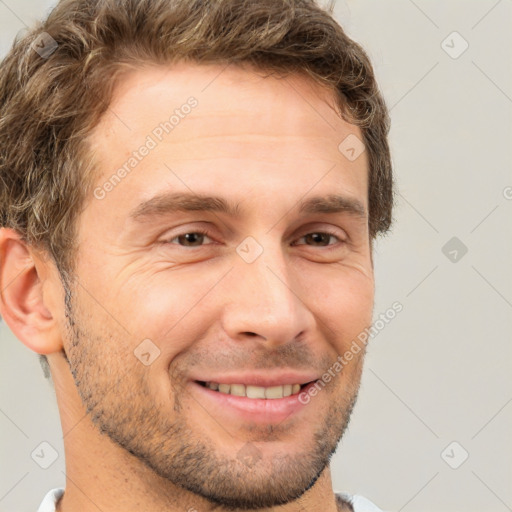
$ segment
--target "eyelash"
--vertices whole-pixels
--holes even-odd
[[[165,240],[161,243],[175,245],[189,249],[194,249],[199,248],[205,246],[203,245],[194,247],[182,246],[179,244],[173,244],[172,241],[187,234],[197,234],[207,236],[210,238],[212,238],[210,234],[207,230],[197,229],[192,231],[188,231],[178,234],[171,239]],[[337,233],[328,229],[321,231],[312,231],[298,238],[301,239],[310,234],[326,234],[331,236],[337,239],[340,244],[346,244],[348,240],[344,240],[339,237]],[[326,246],[317,246],[327,250],[331,250],[339,244],[330,244]]]

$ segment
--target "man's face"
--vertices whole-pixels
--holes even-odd
[[[364,350],[359,351],[306,405],[292,386],[318,380],[371,322],[374,288],[367,219],[367,153],[351,162],[337,147],[350,133],[362,139],[359,129],[343,121],[326,102],[335,103],[332,95],[303,77],[266,78],[236,67],[180,65],[170,69],[145,69],[129,75],[117,89],[112,104],[91,139],[101,176],[79,220],[79,255],[68,314],[70,333],[63,342],[80,396],[98,428],[164,478],[218,503],[244,508],[278,505],[301,495],[322,473],[346,426],[357,395]],[[205,208],[197,196],[216,196],[238,211]],[[343,197],[344,207],[331,208],[318,201],[301,208],[309,199]],[[223,393],[275,396],[295,392],[284,398],[252,398]],[[191,195],[188,203],[164,194]],[[171,128],[161,128],[178,109]],[[209,389],[204,383],[221,383],[220,390]],[[136,158],[119,173],[137,150]]]

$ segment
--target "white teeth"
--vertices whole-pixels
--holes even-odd
[[[273,386],[275,387],[270,387],[265,389],[265,395],[267,399],[283,398],[283,386]]]
[[[219,384],[219,388],[218,391],[222,393],[229,394],[230,394],[230,385],[228,384]]]
[[[242,396],[242,397],[246,396],[246,389],[245,385],[241,384],[231,384],[230,389],[230,393],[233,395],[238,396]]]
[[[247,387],[246,385],[246,396],[249,398],[265,398],[265,389],[264,387],[252,386],[248,385]]]
[[[225,394],[230,394],[236,396],[245,397],[253,399],[275,399],[287,397],[293,394],[297,394],[300,390],[301,386],[300,384],[289,384],[280,386],[264,387],[240,384],[221,384],[213,382],[207,382],[206,385],[209,389],[215,390]]]

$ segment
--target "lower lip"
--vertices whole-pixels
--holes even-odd
[[[196,382],[192,382],[193,388],[205,398],[214,404],[215,408],[220,411],[235,415],[245,421],[249,421],[262,424],[276,423],[280,423],[295,415],[303,409],[306,404],[299,402],[299,395],[305,392],[307,393],[310,387],[314,385],[314,381],[300,390],[298,394],[276,399],[254,399],[227,394],[212,390]]]

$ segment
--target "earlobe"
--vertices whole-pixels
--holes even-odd
[[[16,337],[34,352],[41,354],[48,354],[61,350],[62,346],[62,341],[57,320],[51,313],[51,309],[47,303],[52,297],[45,297],[43,287],[52,277],[41,278],[41,269],[45,263],[41,261],[36,262],[33,252],[16,231],[3,227],[0,231],[0,314]],[[49,292],[53,287],[47,286]]]

